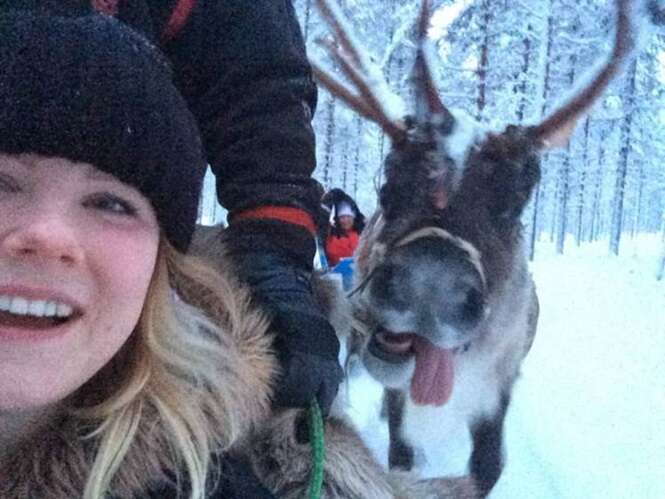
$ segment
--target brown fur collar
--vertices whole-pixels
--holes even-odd
[[[72,419],[68,421],[63,418],[56,422],[18,451],[11,462],[3,470],[4,480],[0,485],[0,497],[7,499],[60,499],[82,497],[84,486],[93,463],[96,447],[93,439],[85,439],[86,430]],[[113,493],[119,497],[134,497],[136,493],[146,489],[150,483],[165,479],[163,472],[169,451],[160,434],[159,427],[149,428],[143,423],[128,454],[120,467],[113,483]]]

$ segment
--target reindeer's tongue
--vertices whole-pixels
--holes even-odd
[[[452,392],[454,376],[453,355],[452,350],[446,350],[437,347],[427,340],[419,336],[415,336],[413,343],[413,348],[415,352],[415,372],[411,382],[411,397],[416,405],[432,405],[439,406],[444,404],[449,398]]]

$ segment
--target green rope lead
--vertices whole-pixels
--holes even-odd
[[[323,471],[325,455],[324,440],[323,421],[322,414],[316,399],[313,399],[308,410],[309,418],[309,428],[310,440],[312,451],[313,464],[310,479],[308,494],[309,499],[320,499],[323,477]]]

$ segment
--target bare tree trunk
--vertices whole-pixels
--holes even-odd
[[[540,195],[541,190],[539,184],[535,188],[533,204],[533,209],[531,225],[530,241],[529,252],[529,260],[533,262],[535,255],[535,248],[537,240],[537,237],[539,233],[538,228],[539,219],[538,218],[538,214]]]
[[[553,206],[551,223],[550,230],[550,241],[553,242],[556,240],[557,230],[558,224],[559,212],[556,208],[560,198],[560,192],[561,176],[557,174],[556,176],[554,192],[553,193],[551,202]]]
[[[586,172],[587,171],[583,170],[580,175],[580,182],[578,194],[576,221],[575,236],[575,240],[577,248],[581,245],[583,238],[584,212],[584,196],[586,177]]]
[[[545,115],[550,83],[550,58],[553,40],[553,19],[552,15],[551,2],[549,2],[548,9],[548,14],[545,22],[544,31],[546,35],[544,45],[540,50],[540,54],[538,58],[539,69],[542,68],[543,80],[542,81],[542,89],[540,93],[540,111],[541,117]],[[535,244],[538,239],[539,233],[539,222],[538,217],[539,211],[544,204],[546,191],[541,180],[535,191],[533,218],[531,226],[531,232],[529,254],[531,261],[535,256]],[[526,36],[524,43],[525,49],[525,55],[523,67],[527,67],[528,61],[527,52],[530,52],[530,44]],[[523,120],[523,115],[526,105],[525,101],[522,101],[518,110],[518,118]],[[547,160],[547,154],[541,159],[543,165]]]
[[[592,223],[590,240],[594,241],[599,238],[601,231],[601,211],[600,206],[602,198],[603,184],[603,174],[606,169],[605,165],[606,151],[606,140],[610,133],[611,128],[608,128],[612,125],[610,124],[606,127],[601,128],[599,144],[598,159],[593,200],[591,224]]]
[[[526,86],[527,76],[529,71],[532,51],[530,36],[533,28],[530,23],[527,26],[527,35],[524,36],[522,40],[523,50],[523,55],[521,71],[522,79],[520,86],[514,90],[520,93],[520,101],[516,113],[517,121],[521,124],[524,118],[527,103]]]
[[[481,122],[486,104],[487,80],[488,60],[488,55],[490,44],[490,28],[491,10],[489,6],[489,0],[483,0],[480,11],[480,28],[482,35],[482,41],[479,50],[479,61],[477,73],[478,80],[476,106],[476,119]]]
[[[563,163],[561,170],[561,191],[559,210],[559,226],[557,234],[556,248],[557,254],[563,254],[564,250],[566,236],[568,232],[568,209],[570,193],[571,173],[571,163],[573,152],[571,145],[572,139],[567,146]],[[570,69],[568,75],[571,88],[574,83],[576,74],[577,54],[573,51],[570,56]],[[576,20],[572,28],[573,37],[579,32],[579,21]]]
[[[600,172],[596,172],[595,182],[591,213],[590,227],[588,241],[593,241],[597,240],[599,234],[600,216],[600,203],[602,188],[602,176]]]
[[[385,157],[385,133],[380,132],[379,141],[379,153],[380,163],[381,167],[379,168],[378,175],[378,180],[377,180],[379,187],[382,183],[383,165]]]
[[[551,55],[553,43],[554,18],[553,20],[551,1],[550,4],[549,13],[547,19],[547,32],[545,54],[544,82],[543,83],[541,115],[541,117],[545,115],[547,107],[547,98],[550,92],[551,76]]]
[[[631,237],[634,238],[642,229],[641,225],[642,211],[643,198],[644,178],[644,172],[641,164],[638,164],[638,176],[637,197],[635,209],[635,212],[631,229]]]
[[[356,145],[354,155],[354,173],[353,194],[353,198],[357,200],[358,192],[358,183],[360,168],[360,146],[362,139],[362,120],[360,115],[356,114],[354,119],[356,123],[356,137],[355,135]]]
[[[527,24],[527,33],[522,40],[523,51],[522,58],[522,65],[520,69],[521,82],[515,86],[514,91],[520,95],[520,101],[516,113],[516,117],[519,124],[523,123],[528,100],[526,93],[526,84],[532,56],[532,46],[530,36],[533,29],[532,24]],[[532,203],[532,209],[529,239],[529,260],[533,261],[535,254],[535,247],[537,240],[539,219],[538,215],[540,195],[540,184],[535,186]]]
[[[556,240],[556,250],[557,254],[563,254],[564,250],[566,233],[568,228],[567,223],[568,219],[567,215],[568,207],[568,200],[570,188],[569,183],[570,171],[570,149],[568,149],[561,168],[560,171],[560,198],[558,214],[558,224]]]
[[[568,231],[568,207],[570,191],[570,179],[571,157],[573,152],[569,142],[565,155],[562,167],[560,171],[560,188],[559,221],[557,234],[556,247],[557,254],[564,254],[565,239]],[[569,72],[569,78],[571,87],[575,79],[577,56],[573,51],[570,57],[570,64],[571,68]],[[577,33],[577,27],[573,29],[573,33]]]
[[[342,182],[343,188],[346,192],[348,188],[347,186],[348,170],[348,149],[349,143],[348,136],[344,138],[342,146],[342,156],[341,160],[342,174]]]
[[[628,75],[628,86],[626,98],[628,105],[626,106],[624,119],[621,128],[621,140],[620,155],[617,169],[614,198],[610,244],[610,251],[617,256],[619,252],[620,241],[623,227],[624,203],[626,180],[630,155],[630,142],[632,134],[632,128],[634,101],[636,82],[636,60],[631,63]]]
[[[331,175],[333,156],[333,147],[335,131],[335,116],[336,98],[332,95],[329,94],[326,103],[327,119],[324,148],[325,154],[325,159],[323,177],[324,188],[329,189],[331,186]]]
[[[390,86],[392,77],[391,72],[391,68],[394,52],[390,54],[383,68],[382,68],[385,80]],[[384,131],[380,131],[378,143],[378,147],[380,162],[382,166],[385,156],[385,146],[386,139]],[[388,45],[392,44],[395,33],[395,25],[391,23],[388,39]],[[390,18],[394,19],[397,3],[391,1],[389,6],[390,12]],[[378,185],[381,185],[382,179],[383,168],[380,168],[378,174]]]
[[[305,43],[307,42],[309,34],[310,21],[312,0],[305,0],[304,19],[303,35]]]
[[[587,167],[589,138],[590,118],[586,117],[584,125],[584,132],[583,151],[581,165],[582,170],[580,176],[577,210],[576,231],[576,243],[579,248],[581,243],[583,234],[583,220],[585,201],[585,194],[587,178]]]

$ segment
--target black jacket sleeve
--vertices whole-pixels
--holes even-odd
[[[232,212],[264,205],[286,205],[305,209],[316,219],[320,210],[321,187],[311,177],[315,164],[314,136],[311,121],[316,102],[316,90],[306,56],[302,35],[290,0],[197,0],[182,30],[176,37],[162,45],[173,66],[175,81],[198,120],[211,166],[216,176],[219,202]],[[157,32],[163,29],[175,1],[148,0]]]

